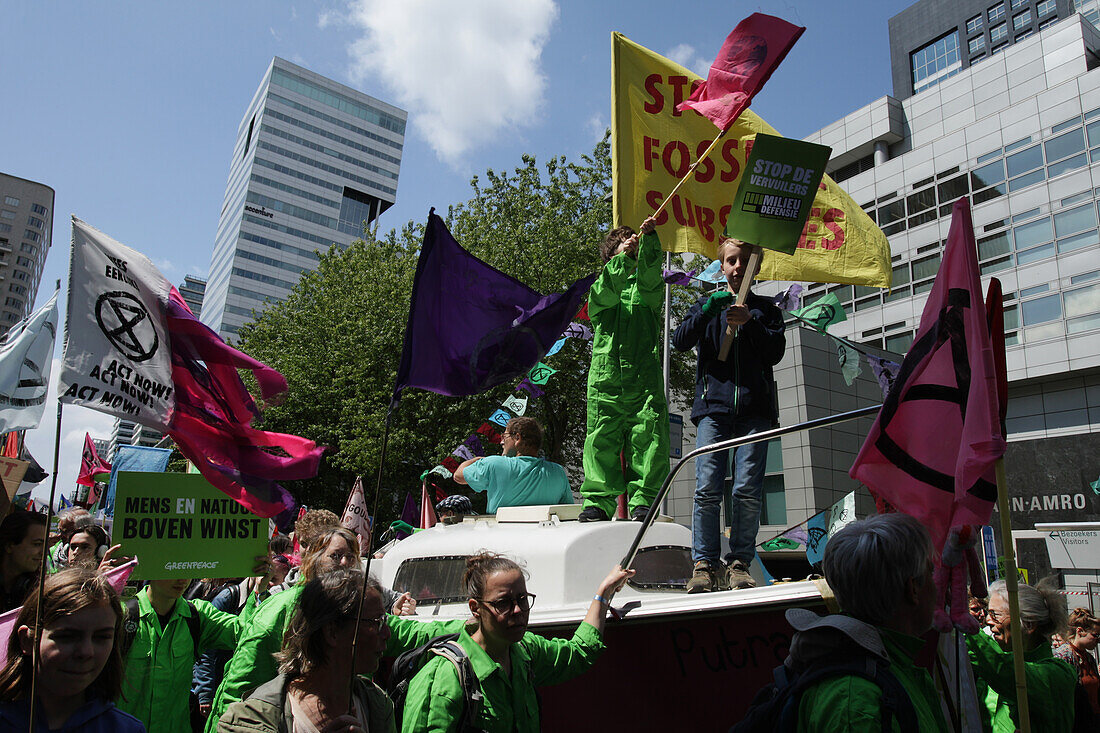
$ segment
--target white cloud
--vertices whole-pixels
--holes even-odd
[[[589,133],[595,142],[602,140],[609,126],[608,122],[601,113],[595,113],[589,119],[586,124],[586,128]]]
[[[269,27],[269,31],[273,38],[277,41],[281,41],[282,39],[280,34],[273,27]]]
[[[547,80],[540,66],[540,57],[559,10],[554,0],[471,0],[461,3],[450,0],[349,0],[347,20],[362,33],[350,46],[352,80],[379,79],[389,87],[398,104],[408,109],[412,124],[442,159],[456,166],[469,150],[499,138],[501,134],[537,120]]]
[[[688,44],[680,44],[662,54],[667,58],[694,72],[705,79],[709,72],[710,66],[713,60],[704,57],[699,54],[694,47]]]
[[[331,25],[344,21],[345,19],[343,15],[337,11],[331,10],[323,10],[318,14],[317,23],[317,27],[322,30],[328,29]]]
[[[57,497],[72,495],[79,471],[85,431],[95,438],[109,438],[115,420],[112,416],[83,407],[65,405],[62,418],[62,430],[57,489]],[[51,377],[44,415],[40,427],[26,432],[26,444],[29,451],[50,476],[36,487],[32,494],[36,501],[48,501],[52,479],[54,447],[57,422],[57,376],[60,371],[60,358],[53,360]]]

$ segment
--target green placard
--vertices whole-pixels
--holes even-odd
[[[831,147],[763,134],[757,134],[746,167],[747,174],[742,177],[725,230],[727,236],[791,255],[795,252],[831,152]]]
[[[132,575],[133,579],[212,578],[244,577],[252,575],[256,556],[267,554],[268,520],[253,514],[197,474],[134,472],[118,472],[112,542],[122,544],[118,554],[138,556],[139,562]]]

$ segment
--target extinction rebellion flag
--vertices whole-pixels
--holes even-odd
[[[77,218],[73,217],[68,313],[66,323],[66,340],[59,378],[59,393],[62,402],[84,406],[166,431],[168,427],[174,405],[170,346],[161,311],[161,303],[167,302],[171,286],[147,257],[123,245]]]

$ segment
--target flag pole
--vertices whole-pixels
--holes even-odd
[[[652,215],[653,218],[658,217],[664,210],[668,203],[678,191],[681,187],[691,176],[700,163],[707,158],[719,142],[725,135],[728,129],[721,130],[701,156],[692,165],[684,176],[678,181],[676,185],[666,198],[662,202]]]
[[[351,650],[351,659],[354,661],[358,642],[359,621],[361,614],[367,588],[371,562],[373,555],[370,547],[373,542],[374,523],[377,519],[381,492],[382,474],[385,461],[392,420],[397,407],[399,396],[399,391],[395,389],[395,393],[387,409],[382,442],[376,479],[376,486],[372,512],[370,519],[370,532],[366,539],[368,547],[366,558],[366,563],[363,569],[362,591],[360,595],[356,617],[356,621]],[[354,694],[355,677],[354,673],[349,681],[349,710]],[[384,614],[389,613],[392,609],[384,609]]]
[[[57,406],[57,415],[55,435],[55,445],[50,497],[47,512],[46,532],[47,540],[44,544],[42,558],[40,563],[33,633],[32,661],[29,729],[35,731],[35,715],[37,706],[35,702],[39,648],[41,636],[41,616],[47,560],[50,549],[48,542],[48,536],[53,514],[53,507],[56,497],[59,460],[63,405],[59,398]]]
[[[995,469],[998,492],[998,507],[1000,518],[1002,544],[1004,556],[1006,592],[1009,606],[1012,647],[1020,730],[1024,733],[1031,733],[1028,696],[1025,672],[1022,626],[1020,618],[1018,592],[1018,573],[1011,530],[1010,501],[1008,495],[1006,474],[1003,457],[996,460]]]

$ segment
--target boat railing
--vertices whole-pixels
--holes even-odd
[[[660,513],[660,506],[664,501],[678,472],[689,461],[698,456],[776,438],[785,435],[838,424],[873,415],[880,409],[881,405],[874,405],[855,410],[815,419],[727,440],[697,448],[683,456],[672,468],[664,481],[660,490],[638,530],[630,548],[621,563],[622,568],[629,568],[633,562],[645,534]]]

